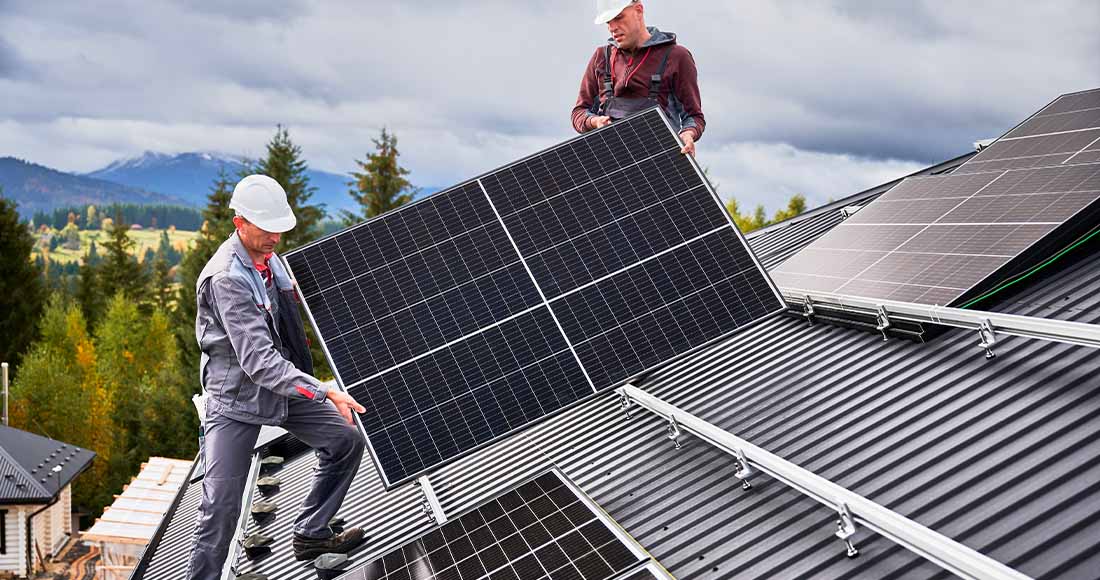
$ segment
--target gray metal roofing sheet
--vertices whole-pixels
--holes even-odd
[[[62,489],[89,466],[95,456],[94,452],[46,437],[0,424],[0,503],[48,503]],[[52,469],[59,465],[63,468],[56,476]]]
[[[972,333],[951,329],[927,344],[899,340],[883,341],[880,335],[782,316],[678,362],[648,377],[640,386],[771,451],[1035,577],[1095,578],[1100,559],[1100,353],[1092,349],[1018,338],[1002,338],[995,359],[986,361]],[[563,470],[678,578],[803,577],[927,578],[945,575],[938,567],[868,531],[856,537],[862,556],[849,560],[833,533],[836,514],[766,476],[755,479],[753,491],[741,491],[728,456],[689,436],[679,451],[665,438],[663,422],[641,410],[626,419],[614,397],[602,397],[438,471],[431,477],[447,513],[458,513],[552,464]],[[989,308],[1004,312],[1100,323],[1100,252],[1078,252],[1013,294],[999,297]],[[354,558],[364,560],[429,528],[412,485],[384,494],[370,463],[366,461],[341,513],[353,525],[365,525],[372,538]],[[261,529],[277,538],[273,556],[241,567],[280,578],[309,578],[310,571],[290,558],[289,534],[294,511],[308,486],[315,456],[307,453],[282,468],[283,489],[274,498],[290,512]],[[785,244],[799,248],[818,236],[836,216],[825,211],[786,235]],[[187,546],[172,548],[184,563]]]

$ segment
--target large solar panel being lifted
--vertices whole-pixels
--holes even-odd
[[[501,437],[783,308],[783,302],[692,159],[680,153],[679,141],[658,108],[582,136],[286,255],[339,382],[369,409],[362,417],[372,454],[388,488]]]
[[[556,471],[551,471],[404,545],[355,568],[339,578],[346,580],[585,580],[609,579],[650,564],[649,556],[593,503]],[[637,572],[649,575],[640,577],[655,578],[652,572]]]
[[[771,272],[778,285],[795,294],[839,294],[938,305],[954,305],[970,299],[1021,270],[1057,242],[1092,226],[1100,207],[1100,163],[1094,162],[1100,135],[1100,89],[1061,97],[947,176],[908,178]]]

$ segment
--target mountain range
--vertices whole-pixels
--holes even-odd
[[[165,204],[204,207],[212,184],[222,170],[234,181],[247,165],[243,157],[210,152],[195,152],[168,154],[149,151],[137,157],[115,161],[100,169],[82,174],[72,174],[11,157],[0,158],[0,186],[3,190],[2,196],[17,200],[21,214],[28,217],[36,211],[48,211],[61,207],[91,204],[104,205],[112,203]],[[350,177],[316,170],[308,170],[310,185],[317,188],[310,200],[313,204],[324,204],[329,216],[337,216],[341,209],[354,209],[355,205],[348,193]],[[427,195],[441,188],[431,187],[421,189],[420,196]]]

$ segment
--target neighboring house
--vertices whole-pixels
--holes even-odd
[[[25,577],[59,552],[73,534],[71,510],[71,482],[89,467],[95,456],[95,452],[7,426],[0,425],[0,573],[11,573],[18,577]]]
[[[100,557],[96,565],[96,580],[124,580],[128,578],[157,529],[166,512],[170,509],[181,486],[187,478],[192,468],[192,461],[154,457],[142,465],[141,471],[96,521],[91,528],[81,534],[82,540],[99,548]]]

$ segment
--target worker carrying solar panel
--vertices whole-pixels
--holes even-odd
[[[677,44],[676,34],[645,26],[644,7],[640,0],[597,0],[596,24],[606,24],[611,35],[607,44],[596,49],[582,77],[578,98],[572,113],[572,122],[576,131],[581,133],[602,127],[614,121],[656,105],[662,106],[673,123],[679,123],[678,131],[684,144],[683,153],[695,155],[695,142],[702,136],[705,126],[694,58],[687,49]]]
[[[229,207],[237,212],[233,220],[236,229],[205,266],[197,281],[198,311],[195,332],[201,348],[200,380],[208,397],[205,408],[203,458],[205,470],[201,505],[189,563],[188,579],[218,579],[234,538],[254,448],[262,425],[278,425],[316,450],[319,460],[311,489],[294,524],[293,552],[298,560],[314,559],[324,553],[345,553],[364,541],[364,530],[354,527],[336,535],[329,527],[358,469],[366,442],[354,423],[352,412],[366,412],[351,396],[312,377],[313,366],[297,304],[297,289],[274,250],[282,234],[297,224],[283,188],[271,177],[251,174],[235,186]]]

